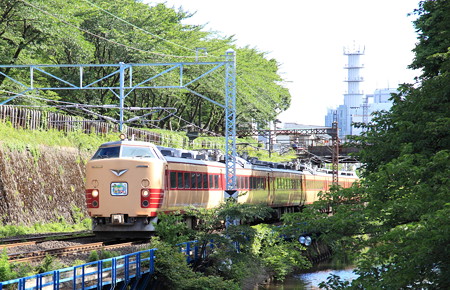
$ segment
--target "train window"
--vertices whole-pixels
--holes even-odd
[[[325,188],[324,187],[324,182],[322,181],[316,181],[316,188],[321,189]]]
[[[197,188],[197,184],[196,173],[191,173],[191,188],[195,188],[193,189]]]
[[[203,178],[203,188],[209,188],[208,185],[208,175],[206,174],[202,174]]]
[[[209,188],[214,188],[214,175],[209,175]]]
[[[176,188],[176,172],[170,172],[170,187],[172,188]]]
[[[197,173],[197,188],[202,188],[202,175],[199,173]]]
[[[184,179],[185,185],[184,183],[184,188],[188,189],[191,188],[191,182],[190,173],[184,173]]]
[[[127,146],[122,146],[122,150],[121,157],[143,158],[153,158],[155,157],[153,152],[151,151],[150,147]]]
[[[177,185],[178,185],[177,187],[182,189],[183,187],[184,189],[183,182],[183,174],[182,172],[178,172],[177,175],[178,182]]]
[[[99,148],[92,158],[93,160],[96,159],[116,158],[120,157],[119,156],[120,151],[120,147],[118,146],[114,146],[116,147],[107,147]]]
[[[220,188],[219,187],[219,175],[214,175],[214,180],[215,180],[214,184],[216,189]]]

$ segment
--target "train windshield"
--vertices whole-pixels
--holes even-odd
[[[154,158],[155,156],[149,147],[127,146],[116,146],[114,147],[105,147],[99,148],[92,158],[93,159],[97,159],[118,158],[120,157],[125,158]]]
[[[93,159],[97,159],[114,158],[118,158],[119,156],[120,150],[120,146],[115,146],[117,147],[105,147],[99,148],[92,158]]]
[[[155,157],[153,153],[149,147],[128,146],[127,146],[122,146],[122,150],[121,157],[130,158],[136,157],[137,158],[153,158]]]

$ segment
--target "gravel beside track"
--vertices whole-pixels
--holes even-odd
[[[8,255],[13,254],[17,254],[22,253],[39,251],[52,249],[63,248],[73,246],[82,245],[80,244],[92,243],[96,241],[94,238],[89,238],[85,239],[81,239],[68,241],[47,241],[38,243],[34,245],[27,245],[7,248],[7,253]]]
[[[68,240],[59,240],[39,242],[35,244],[12,246],[6,249],[6,253],[9,255],[50,250],[53,249],[57,249],[75,246],[92,243],[99,242],[99,239],[92,237],[81,238]],[[69,254],[63,256],[55,257],[55,263],[64,267],[68,267],[73,266],[75,262],[78,264],[86,262],[87,263],[92,251],[88,251],[86,252]],[[105,250],[122,255],[129,254],[151,248],[151,244],[143,243],[145,244],[130,245],[111,250]],[[29,264],[33,266],[39,265],[40,261],[30,261]],[[103,251],[100,249],[95,250],[98,252]],[[24,236],[24,238],[30,238],[30,236]],[[33,237],[37,237],[34,234]]]
[[[11,243],[17,241],[25,241],[37,239],[41,238],[62,237],[68,236],[66,237],[68,237],[76,235],[81,235],[92,234],[92,232],[90,231],[80,231],[76,232],[67,232],[51,233],[31,234],[23,235],[19,235],[11,237],[4,238],[0,238],[0,243],[4,244],[9,243]]]
[[[90,255],[90,253],[78,253],[80,254],[69,255],[71,256],[58,257],[57,259],[62,263],[65,265],[69,266],[73,266],[74,262],[78,260],[83,260],[81,261],[89,262],[88,259]],[[129,254],[147,249],[151,249],[150,244],[142,244],[140,245],[136,245],[123,247],[116,249],[112,251],[120,254],[118,255],[124,255]]]

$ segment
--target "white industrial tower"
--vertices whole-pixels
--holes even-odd
[[[347,82],[347,90],[344,94],[344,105],[339,108],[337,116],[340,132],[340,137],[348,135],[353,135],[356,133],[351,124],[362,117],[364,113],[361,106],[364,101],[364,93],[360,86],[365,79],[361,76],[361,71],[364,67],[359,56],[364,55],[365,49],[354,45],[353,48],[345,47],[344,49],[344,53],[348,58],[348,62],[344,67],[347,71],[347,76],[344,81]]]
[[[325,118],[325,126],[331,127],[335,116],[338,122],[339,132],[339,138],[344,139],[350,135],[358,135],[362,132],[362,128],[355,128],[351,123],[363,123],[367,124],[372,121],[372,114],[376,111],[388,111],[392,105],[391,94],[398,91],[393,88],[376,89],[373,94],[365,94],[361,87],[364,79],[361,75],[361,71],[364,67],[360,60],[361,56],[365,54],[365,48],[354,45],[352,48],[344,47],[344,55],[347,56],[347,63],[344,67],[347,71],[347,76],[344,81],[347,82],[347,90],[344,94],[344,104],[340,105],[335,109],[329,109]]]
[[[347,78],[344,80],[347,82],[348,86],[347,92],[344,95],[344,105],[350,108],[358,107],[362,104],[364,94],[360,87],[360,83],[364,81],[364,80],[360,73],[361,69],[365,66],[360,63],[360,56],[364,54],[364,48],[362,49],[354,47],[353,49],[344,48],[344,55],[348,55],[348,64],[343,68],[347,69]]]

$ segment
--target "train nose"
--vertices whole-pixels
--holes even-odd
[[[128,169],[110,169],[110,171],[118,177],[119,177],[128,171]]]

